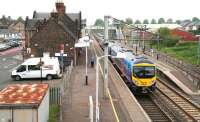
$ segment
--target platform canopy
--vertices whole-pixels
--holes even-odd
[[[94,41],[90,39],[89,36],[85,36],[81,38],[78,40],[78,43],[75,43],[75,47],[89,47],[91,45],[89,44],[93,42]]]

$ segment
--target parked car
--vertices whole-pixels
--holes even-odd
[[[0,51],[3,51],[11,47],[9,45],[5,43],[1,43],[0,46]]]
[[[11,77],[15,80],[17,81],[21,79],[30,78],[41,78],[41,72],[42,74],[42,78],[46,78],[47,80],[51,80],[53,78],[57,78],[61,76],[60,72],[60,68],[58,58],[56,57],[45,57],[41,58],[41,62],[40,63],[40,58],[30,58],[28,59],[20,65],[15,69],[12,72]],[[40,66],[42,66],[42,69],[40,69]]]
[[[14,41],[10,41],[9,43],[8,41],[8,45],[12,47],[18,47],[19,46],[18,42]]]

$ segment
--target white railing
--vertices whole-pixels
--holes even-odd
[[[93,111],[93,101],[92,96],[89,96],[89,116],[90,122],[93,122],[93,114],[94,116]]]

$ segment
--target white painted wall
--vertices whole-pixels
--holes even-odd
[[[13,118],[14,122],[37,122],[37,110],[35,109],[13,109]],[[12,109],[0,109],[0,122],[9,122],[9,120],[12,120]]]
[[[14,119],[13,117],[14,122],[37,122],[37,109],[16,109],[13,111],[14,117],[13,115]]]
[[[49,116],[49,90],[48,90],[44,98],[43,99],[43,100],[38,109],[38,122],[48,122]]]
[[[13,118],[14,122],[43,122],[48,122],[49,116],[49,91],[48,89],[47,93],[43,99],[43,100],[38,109],[14,109],[13,112]],[[0,109],[0,122],[8,122],[8,120],[12,120],[12,109]],[[38,121],[37,121],[37,117],[38,117]],[[37,115],[38,113],[38,116]]]
[[[12,111],[7,109],[0,109],[0,122],[8,122],[9,119],[10,121],[11,117]]]

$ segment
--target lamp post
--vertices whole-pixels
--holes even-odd
[[[117,56],[108,55],[104,55],[99,57],[96,57],[96,63],[97,61],[96,66],[96,120],[95,118],[96,122],[99,122],[99,98],[98,100],[99,96],[99,65],[98,67],[99,63],[99,60],[103,58],[109,58],[107,57],[112,56],[112,58],[124,58],[125,56],[121,53],[119,52],[117,55]],[[108,87],[108,85],[104,85],[104,89],[107,89]]]
[[[104,24],[105,22],[104,29],[104,55],[107,56],[108,54],[108,41],[109,43],[108,37],[109,39],[108,34],[108,28],[109,20],[109,16],[104,16]],[[104,61],[104,98],[108,98],[108,95],[106,91],[108,89],[106,89],[108,86],[108,57],[106,57]]]
[[[41,84],[42,82],[42,66],[43,64],[40,56],[40,74]]]
[[[99,66],[99,60],[105,57],[111,56],[109,55],[105,55],[103,56],[95,58],[97,59],[96,68],[96,122],[99,122],[99,98],[98,100],[99,96],[99,69],[98,64]]]
[[[160,37],[159,36],[159,32],[157,35],[157,51],[159,48],[159,41]]]
[[[88,62],[87,64],[88,60],[88,56],[87,49],[87,45],[90,39],[89,35],[87,35],[88,39],[84,39],[84,40],[86,43],[86,80],[85,84],[88,85],[88,75],[87,66]]]

